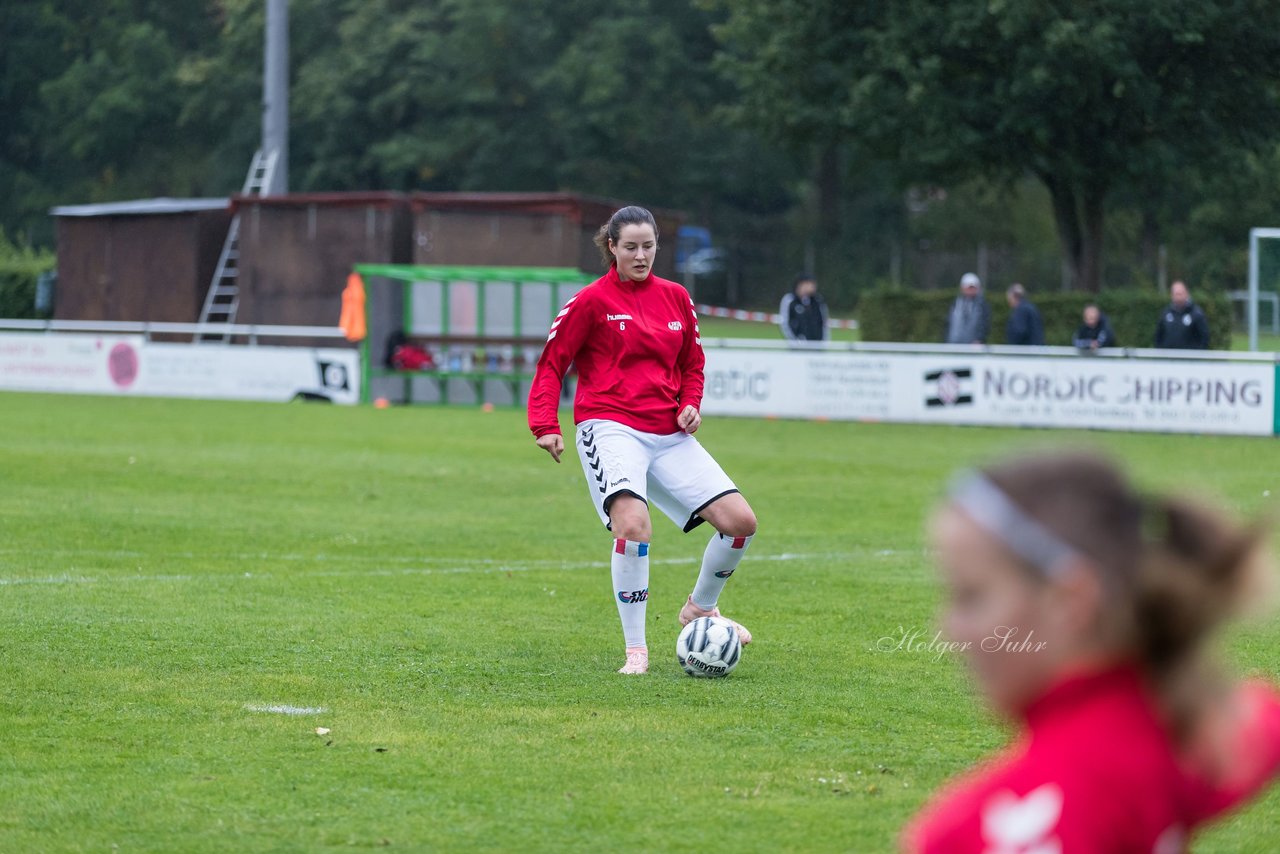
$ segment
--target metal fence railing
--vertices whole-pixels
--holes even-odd
[[[0,331],[101,333],[124,334],[140,334],[149,339],[154,335],[191,336],[194,343],[201,335],[213,332],[230,337],[244,339],[248,345],[256,345],[259,339],[346,339],[342,328],[283,325],[171,323],[163,322],[53,320],[0,319]]]

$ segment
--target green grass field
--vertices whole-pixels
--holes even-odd
[[[1277,446],[1270,440],[710,419],[698,433],[756,506],[761,531],[721,603],[757,635],[729,680],[688,679],[674,664],[675,615],[692,583],[706,534],[685,535],[657,520],[648,625],[655,666],[647,677],[620,677],[621,641],[607,575],[609,539],[591,512],[576,460],[557,467],[531,443],[519,410],[355,408],[0,394],[0,851],[307,851],[346,847],[422,851],[892,851],[899,828],[938,784],[1002,743],[1008,733],[974,702],[957,661],[923,653],[876,651],[879,638],[930,626],[939,596],[922,538],[922,519],[953,469],[1028,443],[1087,442],[1123,455],[1146,485],[1212,491],[1243,513],[1267,511],[1280,492]],[[1203,836],[1197,852],[1273,851],[1280,836],[1280,792],[1274,792]],[[1280,674],[1280,623],[1273,619],[1234,632],[1230,653],[1247,672]],[[275,705],[324,711],[296,716],[263,711]]]
[[[784,339],[778,325],[757,321],[747,321],[699,315],[698,321],[702,337],[709,339],[724,338]],[[859,341],[857,330],[831,328],[830,333],[831,339],[837,341]]]
[[[1280,336],[1260,332],[1258,336],[1258,350],[1265,352],[1280,352]],[[1243,351],[1248,350],[1249,339],[1247,331],[1235,330],[1232,335],[1231,350]]]

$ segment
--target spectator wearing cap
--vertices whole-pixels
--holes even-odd
[[[794,279],[792,292],[784,296],[779,309],[780,319],[779,324],[784,335],[789,341],[820,341],[829,339],[828,322],[828,311],[825,302],[817,290],[816,282],[813,276],[808,274],[800,274]]]
[[[1073,345],[1082,350],[1096,350],[1106,347],[1112,347],[1117,346],[1114,334],[1110,326],[1108,318],[1100,310],[1096,304],[1090,303],[1083,310],[1082,323],[1078,328],[1073,338]]]
[[[1166,349],[1209,349],[1209,328],[1205,314],[1191,299],[1187,286],[1181,281],[1175,281],[1170,288],[1170,303],[1163,311],[1155,333],[1155,347]]]
[[[979,344],[986,343],[990,332],[990,323],[991,311],[990,306],[981,292],[981,281],[975,273],[965,273],[960,282],[960,293],[952,305],[948,315],[944,340],[950,344]]]
[[[1045,342],[1042,319],[1038,310],[1027,298],[1024,286],[1016,282],[1007,289],[1006,296],[1011,311],[1006,326],[1006,340],[1009,345],[1022,345],[1043,346]]]

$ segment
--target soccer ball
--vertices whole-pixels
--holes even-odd
[[[694,619],[685,626],[678,637],[676,646],[677,660],[686,673],[696,677],[723,677],[733,671],[740,659],[742,646],[736,628],[732,622],[722,617],[707,616]]]

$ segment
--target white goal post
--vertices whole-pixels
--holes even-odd
[[[1248,301],[1247,308],[1249,351],[1258,351],[1259,304],[1259,279],[1260,275],[1259,244],[1262,239],[1280,239],[1280,228],[1250,228],[1249,246]]]

